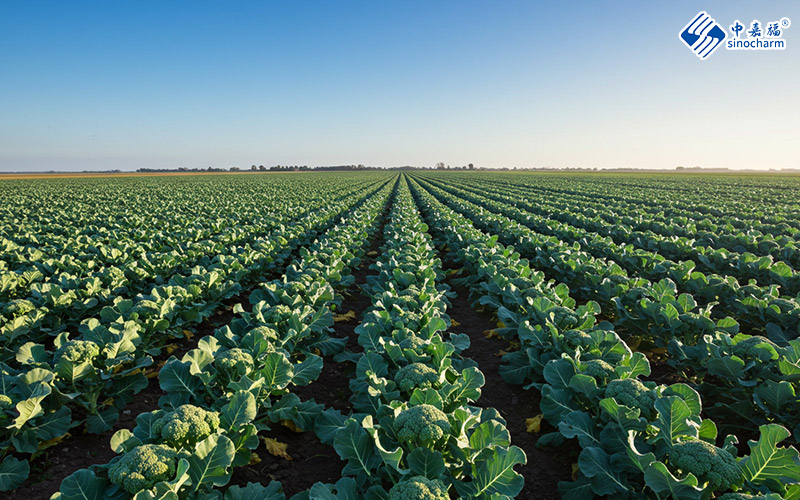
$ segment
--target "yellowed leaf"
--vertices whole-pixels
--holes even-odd
[[[451,326],[456,327],[461,326],[461,325],[458,321],[454,320],[451,319]]]
[[[495,338],[499,337],[496,331],[494,330],[486,330],[481,333],[488,339]]]
[[[573,463],[572,466],[572,479],[573,481],[577,480],[578,474],[578,473],[580,469],[577,463]]]
[[[194,333],[188,330],[183,330],[183,334],[186,339],[190,340],[193,338],[194,334]]]
[[[541,422],[543,418],[542,413],[533,417],[525,420],[526,428],[527,433],[539,433],[541,430]]]
[[[501,321],[497,321],[497,328],[504,328],[505,326],[505,324]]]
[[[521,347],[520,346],[519,342],[515,341],[509,341],[509,349],[513,350],[517,350]]]
[[[452,269],[448,271],[447,271],[446,275],[448,276],[459,275],[462,273],[463,269],[464,268],[460,268],[456,269]]]
[[[366,254],[366,255],[370,257],[374,257],[378,255],[378,252],[376,251],[371,251]]]
[[[41,451],[56,445],[65,439],[71,437],[70,433],[65,433],[64,435],[45,441],[39,443],[38,450]]]
[[[288,444],[280,442],[273,438],[265,437],[261,438],[264,443],[267,450],[271,455],[283,458],[291,462],[292,458],[287,452]]]
[[[165,346],[165,350],[167,353],[168,354],[172,354],[178,348],[177,344],[170,344]]]
[[[496,357],[500,357],[504,356],[509,353],[508,352],[504,350],[501,350],[496,353],[495,354]]]
[[[356,318],[356,313],[352,310],[351,310],[346,313],[342,314],[334,315],[334,322],[338,322],[355,320]]]
[[[260,457],[257,453],[253,452],[251,454],[250,460],[247,465],[253,465],[257,464],[261,462],[261,458]]]
[[[322,354],[319,348],[315,348],[314,351],[314,352],[316,355],[320,355]]]
[[[301,433],[305,431],[304,430],[296,425],[294,421],[288,420],[283,420],[282,419],[281,424],[292,431],[297,433]]]

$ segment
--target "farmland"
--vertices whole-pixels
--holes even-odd
[[[800,176],[515,173],[416,171],[391,172],[1,179],[0,185],[0,493],[10,499],[360,499],[657,498],[666,499],[753,498],[800,500]]]

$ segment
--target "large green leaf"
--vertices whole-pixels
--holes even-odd
[[[645,483],[661,498],[672,498],[684,500],[700,500],[703,489],[697,487],[698,481],[694,475],[689,474],[683,479],[679,479],[673,476],[666,466],[661,462],[657,461],[650,464],[650,465],[644,473]]]
[[[237,429],[243,425],[251,422],[256,417],[257,411],[255,398],[252,393],[245,391],[238,391],[233,395],[228,403],[222,407],[220,414],[220,426],[227,431],[232,431]]]
[[[374,442],[365,429],[354,419],[348,419],[344,426],[336,435],[334,439],[334,447],[340,457],[348,462],[343,470],[343,474],[354,475],[362,475],[371,476],[375,468],[381,465],[382,460],[375,451]]]
[[[229,438],[221,435],[212,435],[196,445],[194,452],[188,458],[189,466],[189,473],[194,491],[198,491],[203,485],[224,486],[230,479],[231,473],[229,468],[235,456],[235,447]]]
[[[467,495],[460,491],[463,497],[472,494],[474,498],[483,499],[489,499],[497,495],[502,495],[512,498],[519,494],[524,484],[524,478],[512,468],[516,465],[523,465],[527,462],[527,458],[523,450],[515,446],[507,448],[494,448],[479,455],[473,465],[472,480],[467,491]],[[457,490],[464,483],[456,483]]]
[[[416,448],[407,456],[407,463],[413,475],[422,476],[432,479],[438,479],[445,471],[445,464],[442,455],[439,451],[433,450],[426,448]]]
[[[225,493],[224,500],[285,500],[285,496],[283,492],[282,485],[276,481],[271,481],[267,486],[257,483],[250,482],[244,487],[235,485],[230,487]]]
[[[655,425],[659,428],[657,438],[663,440],[665,444],[670,445],[680,436],[698,437],[698,424],[692,420],[693,413],[685,401],[679,397],[675,396],[661,397],[655,403],[655,408],[658,412],[658,418]]]
[[[746,480],[756,485],[768,483],[786,484],[794,482],[800,482],[800,460],[797,450],[791,447],[787,448],[777,447],[779,443],[790,436],[790,432],[782,426],[777,424],[760,425],[760,436],[758,441],[747,441],[752,454],[743,458],[740,463]]]
[[[7,456],[0,463],[0,491],[11,491],[23,483],[28,477],[30,469],[27,460],[20,460],[12,456]]]
[[[60,487],[60,491],[51,497],[51,500],[103,500],[105,496],[105,491],[109,484],[107,480],[96,476],[92,471],[86,469],[82,469],[65,478],[62,482]]]
[[[589,447],[583,449],[579,455],[578,464],[582,473],[589,478],[594,492],[599,495],[610,495],[625,492],[630,488],[619,474],[619,470],[612,465],[610,457],[602,448],[596,447]]]

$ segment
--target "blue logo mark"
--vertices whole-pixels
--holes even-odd
[[[699,58],[704,60],[714,52],[722,43],[726,37],[726,31],[712,18],[705,11],[701,11],[693,20],[688,23],[680,33],[679,37]]]

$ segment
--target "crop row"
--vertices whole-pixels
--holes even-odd
[[[2,363],[2,406],[0,416],[6,423],[0,434],[4,458],[0,470],[15,470],[14,480],[2,485],[2,489],[10,489],[25,479],[29,468],[26,460],[19,461],[17,456],[36,455],[48,446],[56,442],[72,428],[83,424],[89,433],[100,433],[112,428],[122,408],[130,402],[136,393],[148,385],[147,375],[153,376],[148,367],[153,363],[151,354],[173,339],[184,336],[185,329],[198,324],[211,315],[221,302],[240,292],[242,283],[252,282],[280,268],[295,249],[311,243],[319,233],[339,220],[343,211],[371,202],[377,193],[374,189],[328,206],[290,225],[279,228],[262,240],[259,247],[246,254],[237,254],[236,248],[228,258],[217,258],[209,268],[195,267],[189,276],[172,278],[168,284],[156,287],[148,294],[129,299],[119,297],[101,311],[99,317],[83,320],[76,335],[64,331],[53,338],[44,337],[46,343],[27,342],[19,347],[10,363]],[[391,186],[385,183],[377,192],[384,191]]]
[[[252,451],[259,445],[258,434],[268,432],[271,424],[287,425],[298,431],[309,430],[322,406],[311,400],[303,401],[291,391],[292,387],[310,384],[320,375],[323,362],[321,355],[330,355],[342,350],[344,342],[329,335],[333,319],[332,313],[342,301],[337,291],[352,285],[351,269],[359,264],[361,255],[392,190],[392,185],[387,183],[373,196],[344,216],[328,231],[301,253],[301,257],[288,268],[284,278],[265,283],[250,296],[251,311],[237,306],[238,317],[198,342],[198,346],[179,359],[171,357],[159,372],[159,384],[165,392],[159,403],[161,409],[139,415],[134,430],[122,429],[111,438],[111,447],[120,455],[108,463],[78,471],[64,480],[54,499],[69,500],[76,498],[205,499],[222,498],[221,488],[230,481],[232,469],[250,463]],[[232,486],[224,493],[227,500],[251,498],[284,498],[279,483],[264,485],[253,483],[243,486]]]
[[[417,184],[412,189],[434,234],[451,250],[453,258],[464,265],[465,283],[469,285],[477,303],[495,309],[503,327],[498,332],[518,342],[525,360],[506,367],[505,376],[513,379],[519,370],[542,395],[541,408],[544,418],[560,431],[540,437],[538,446],[555,445],[566,439],[576,439],[581,447],[577,480],[559,485],[563,497],[576,499],[593,494],[635,498],[647,493],[661,497],[702,498],[731,489],[753,493],[769,493],[795,499],[800,492],[800,459],[795,449],[778,446],[791,433],[777,423],[760,426],[760,439],[749,443],[751,454],[740,457],[735,435],[718,440],[716,423],[700,416],[703,409],[700,395],[686,383],[659,385],[639,379],[650,374],[650,364],[644,355],[634,351],[605,323],[597,323],[598,305],[590,303],[577,307],[566,285],[553,286],[519,254],[497,242],[497,238],[477,230],[469,220],[444,206]]]

